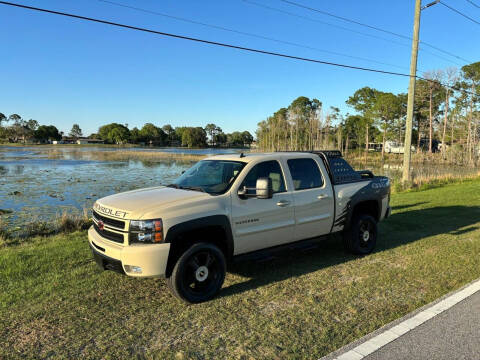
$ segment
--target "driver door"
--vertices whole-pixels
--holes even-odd
[[[280,163],[276,160],[259,163],[250,169],[239,188],[255,188],[257,179],[263,177],[268,177],[272,179],[273,191],[273,197],[269,199],[259,199],[254,197],[242,198],[237,194],[238,189],[232,193],[232,217],[233,229],[235,240],[235,247],[234,251],[235,255],[249,252],[282,244],[293,241],[295,223],[294,214],[293,197],[291,192],[287,192],[285,178]],[[249,194],[254,194],[255,190],[248,190]]]

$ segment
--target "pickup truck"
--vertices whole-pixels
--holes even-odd
[[[342,232],[346,249],[355,254],[365,255],[373,251],[377,238],[377,223],[389,215],[390,183],[388,178],[373,175],[370,171],[355,171],[342,157],[340,151],[320,151],[316,152],[285,152],[218,155],[201,160],[185,172],[172,184],[116,194],[97,200],[93,207],[93,225],[88,232],[88,240],[96,262],[103,269],[114,270],[133,277],[164,277],[175,295],[189,304],[210,300],[219,292],[225,279],[227,264],[242,255],[309,239],[321,238],[332,233]]]

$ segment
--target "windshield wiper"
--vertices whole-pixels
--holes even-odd
[[[181,186],[177,184],[173,183],[164,186],[168,187],[185,190],[189,190],[203,192],[207,193],[206,192],[202,187],[196,186]]]
[[[180,186],[178,187],[179,189],[190,190],[203,192],[207,192],[201,187],[195,186]]]

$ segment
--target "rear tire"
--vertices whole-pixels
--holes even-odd
[[[350,227],[344,234],[344,241],[346,250],[351,253],[361,255],[365,255],[371,253],[374,249],[376,245],[377,235],[377,222],[372,216],[365,214],[361,214],[354,216]]]
[[[222,287],[226,273],[226,264],[225,257],[221,250],[215,245],[208,243],[198,243],[193,245],[180,256],[173,269],[171,276],[167,279],[167,283],[175,296],[189,304],[207,301],[215,297]]]

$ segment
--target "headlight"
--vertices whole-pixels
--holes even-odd
[[[129,235],[129,243],[159,243],[163,242],[163,224],[161,219],[157,219],[153,220],[133,220],[130,222]]]

